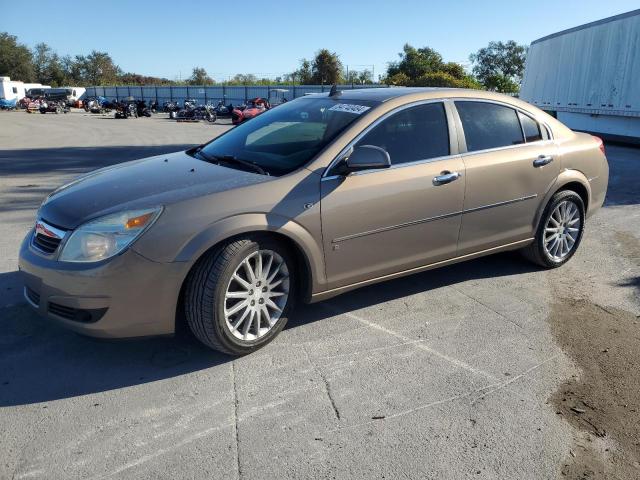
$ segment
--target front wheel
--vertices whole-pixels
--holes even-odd
[[[525,257],[537,264],[546,268],[556,268],[567,262],[576,252],[583,236],[585,221],[585,208],[583,200],[576,192],[567,190],[556,193],[549,202],[541,218],[534,242],[522,250]]]
[[[295,298],[295,264],[288,250],[268,237],[257,237],[238,240],[208,254],[198,262],[189,276],[185,292],[185,315],[190,328],[196,337],[207,346],[231,355],[243,355],[254,351],[273,340],[284,327]]]

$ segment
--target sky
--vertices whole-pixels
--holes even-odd
[[[71,0],[12,2],[0,0],[0,30],[18,36],[20,42],[30,47],[44,41],[61,55],[87,54],[92,50],[106,51],[124,71],[176,79],[189,77],[194,66],[204,67],[215,80],[224,80],[237,73],[250,73],[271,78],[296,70],[301,58],[311,58],[318,49],[326,48],[339,54],[341,61],[352,70],[373,69],[376,77],[385,71],[388,62],[396,60],[405,42],[417,47],[429,46],[440,52],[446,61],[455,61],[467,65],[469,55],[493,40],[514,40],[523,44],[555,32],[639,8],[638,0],[553,0],[519,1],[337,0],[218,1],[190,0],[173,1]]]

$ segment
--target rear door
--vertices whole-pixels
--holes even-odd
[[[392,165],[389,169],[360,171],[347,176],[335,175],[330,169],[322,182],[322,226],[328,286],[334,288],[409,269],[455,256],[464,194],[464,165],[457,151],[455,132],[450,130],[447,118],[450,113],[441,101],[404,107],[384,117],[364,132],[354,145],[374,145],[385,149],[390,155]],[[458,172],[443,183],[434,182],[434,178]]]
[[[560,168],[557,149],[546,128],[526,113],[505,104],[476,100],[456,100],[455,105],[463,130],[462,143],[466,145],[466,153],[462,154],[467,174],[464,207],[459,243],[458,254],[463,255],[527,239],[533,236],[535,214],[545,194],[557,178]]]

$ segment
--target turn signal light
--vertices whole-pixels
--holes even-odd
[[[154,213],[147,213],[142,215],[128,219],[125,225],[125,229],[139,228],[143,227],[150,220]]]

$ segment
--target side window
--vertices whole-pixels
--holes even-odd
[[[520,144],[524,142],[522,131],[516,110],[505,106],[485,102],[463,101],[456,101],[455,105],[459,113],[466,138],[467,149],[469,152]]]
[[[389,153],[392,165],[399,164],[449,155],[449,136],[445,110],[443,103],[430,103],[407,108],[385,119],[359,140],[356,146],[367,145],[373,145],[383,148]]]
[[[519,112],[518,114],[521,122],[525,137],[526,142],[533,142],[538,141],[543,139],[540,128],[539,124],[535,120],[530,117]]]
[[[19,93],[18,92],[17,87],[12,87],[12,92],[15,94]]]

